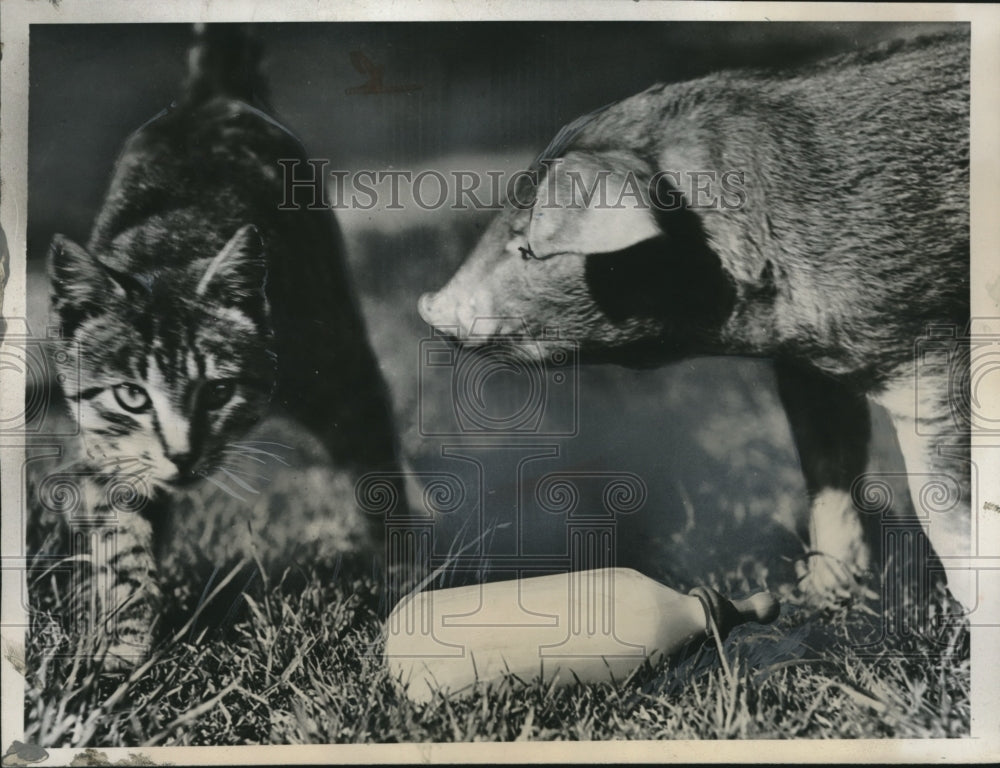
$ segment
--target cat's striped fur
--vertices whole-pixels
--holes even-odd
[[[85,248],[57,235],[50,250],[51,304],[54,318],[75,351],[57,363],[67,374],[64,394],[74,404],[88,459],[82,496],[92,499],[90,512],[115,515],[105,534],[117,540],[113,552],[102,546],[92,554],[100,625],[106,625],[109,664],[128,664],[147,655],[158,607],[153,523],[162,520],[174,489],[228,470],[233,442],[274,405],[315,430],[335,464],[353,472],[398,469],[388,398],[347,281],[339,233],[330,211],[306,209],[312,190],[302,188],[303,206],[280,211],[284,190],[279,159],[306,159],[297,139],[264,110],[257,44],[243,27],[210,24],[201,29],[189,58],[190,73],[180,100],[132,134],[117,162],[104,203]],[[103,483],[127,465],[150,490],[150,501],[140,509],[104,509]]]
[[[140,510],[147,501],[137,496],[128,475],[102,475],[89,473],[76,480],[83,495],[78,500],[94,524],[75,527],[72,550],[87,554],[87,567],[80,582],[79,626],[92,646],[91,650],[110,669],[119,669],[143,658],[152,644],[163,597],[157,574],[152,522]],[[122,487],[127,488],[127,499],[122,497]]]

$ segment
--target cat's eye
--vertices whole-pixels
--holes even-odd
[[[219,380],[206,383],[204,392],[203,401],[206,407],[213,410],[221,407],[227,403],[232,397],[235,391],[235,382],[232,380]]]
[[[134,384],[127,383],[123,383],[113,387],[113,392],[118,403],[124,410],[134,413],[140,413],[148,410],[151,404],[150,398],[144,389]]]

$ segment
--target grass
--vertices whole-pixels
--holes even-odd
[[[238,611],[230,611],[232,595],[206,600],[190,583],[179,589],[192,572],[175,562],[166,577],[174,595],[187,595],[191,603],[173,606],[189,619],[159,646],[151,660],[128,676],[101,674],[97,662],[71,655],[78,639],[60,630],[61,592],[36,584],[42,611],[37,612],[27,648],[26,741],[47,746],[116,746],[632,739],[955,737],[969,733],[969,630],[963,626],[946,630],[940,644],[919,638],[897,638],[864,655],[857,645],[879,633],[881,622],[870,601],[813,609],[786,595],[781,616],[774,625],[737,627],[720,648],[708,643],[684,658],[641,667],[626,682],[552,689],[536,681],[526,686],[514,680],[462,700],[439,695],[425,705],[412,704],[390,677],[382,661],[381,589],[364,559],[319,554],[271,578],[268,563],[238,564],[226,573],[236,585],[251,573],[255,585],[236,597]],[[737,577],[729,577],[733,594],[742,591]]]
[[[66,553],[65,528],[29,503],[28,547],[39,556],[30,575],[32,612],[24,659],[11,659],[25,671],[25,742],[51,747],[69,747],[547,740],[769,738],[773,739],[964,737],[970,729],[969,627],[944,628],[936,637],[882,630],[898,626],[874,597],[857,596],[853,603],[810,606],[796,590],[790,561],[794,536],[769,520],[783,475],[758,473],[760,488],[696,487],[682,495],[689,516],[681,531],[627,541],[623,524],[618,556],[644,549],[661,553],[642,569],[677,590],[705,583],[734,598],[768,587],[782,598],[782,614],[774,624],[738,626],[720,648],[710,643],[684,658],[643,666],[622,682],[552,690],[543,683],[514,681],[460,699],[439,695],[426,704],[413,704],[390,677],[383,660],[384,577],[372,567],[350,479],[332,469],[315,441],[291,423],[273,418],[247,439],[270,448],[242,458],[262,479],[253,489],[240,485],[241,499],[208,484],[175,506],[176,532],[160,563],[167,601],[162,638],[149,662],[128,675],[103,673],[98,661],[78,652],[93,640],[72,633],[73,593],[67,569],[51,568],[52,556]],[[744,477],[757,478],[754,466],[772,466],[771,437],[732,435]],[[59,460],[27,462],[29,498]],[[932,616],[946,613],[945,595],[931,593]],[[710,468],[721,476],[729,456]],[[726,515],[702,513],[708,509],[740,511]]]
[[[28,548],[41,556],[31,571],[31,622],[24,659],[11,659],[25,671],[25,741],[47,747],[66,747],[547,740],[775,738],[908,738],[965,736],[970,730],[969,627],[947,627],[935,637],[882,629],[898,626],[874,597],[857,596],[852,603],[810,606],[795,589],[793,570],[770,538],[752,507],[738,521],[699,513],[705,502],[693,495],[690,528],[680,537],[621,545],[622,554],[641,546],[664,554],[644,570],[678,591],[705,583],[734,598],[768,587],[782,598],[782,614],[773,625],[746,624],[735,629],[721,647],[709,643],[683,658],[641,667],[625,681],[552,690],[542,683],[511,681],[461,700],[440,695],[425,704],[413,704],[390,677],[383,660],[384,578],[365,553],[350,480],[331,470],[315,445],[291,424],[272,419],[252,438],[295,448],[252,463],[269,481],[239,501],[214,486],[175,508],[177,532],[160,563],[167,601],[160,641],[150,661],[129,675],[102,673],[99,662],[78,652],[92,640],[75,635],[66,620],[73,615],[73,592],[67,570],[51,567],[53,554],[66,552],[63,527],[42,515],[29,523]],[[29,491],[53,468],[32,460],[28,465]],[[946,613],[945,595],[931,593],[932,616]],[[725,507],[721,495],[712,508]]]

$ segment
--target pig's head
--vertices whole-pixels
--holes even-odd
[[[733,284],[707,244],[696,213],[687,209],[665,210],[661,177],[659,191],[650,188],[651,166],[635,155],[619,151],[570,151],[541,178],[530,199],[508,204],[491,224],[470,256],[440,292],[422,295],[418,308],[425,322],[472,344],[521,333],[536,338],[555,332],[562,338],[577,342],[589,359],[604,359],[636,366],[655,364],[707,349],[733,308]]]

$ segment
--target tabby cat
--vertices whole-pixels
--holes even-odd
[[[265,111],[258,42],[242,26],[201,26],[189,55],[189,74],[179,99],[127,139],[86,247],[56,235],[49,252],[52,316],[76,352],[57,362],[65,376],[64,394],[77,416],[90,470],[85,495],[92,518],[108,514],[113,523],[104,529],[105,544],[94,545],[91,566],[106,669],[127,667],[148,655],[161,602],[156,573],[154,538],[174,490],[210,475],[228,446],[275,405],[319,434],[333,463],[352,471],[397,470],[397,452],[387,394],[347,280],[339,232],[329,210],[308,210],[312,189],[296,188],[297,207],[283,206],[282,159],[306,159],[298,140]],[[112,485],[128,479],[136,497],[116,506]]]

